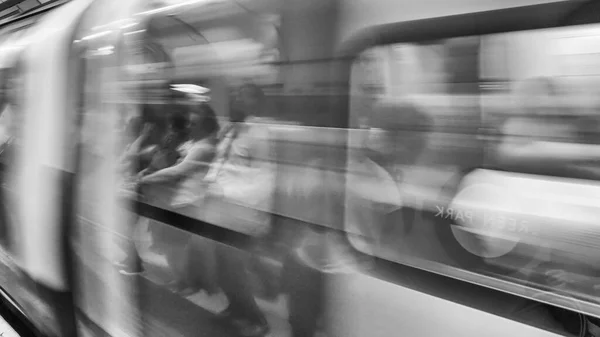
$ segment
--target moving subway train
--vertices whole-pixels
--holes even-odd
[[[50,3],[0,25],[0,257],[1,314],[10,318],[22,335],[61,336],[434,336],[600,336],[599,219],[600,213],[600,103],[597,90],[600,77],[598,1],[496,0],[475,1],[297,0],[75,0]]]

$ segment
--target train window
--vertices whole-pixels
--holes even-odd
[[[131,74],[132,82],[124,85],[129,89],[127,96],[139,107],[140,114],[137,121],[144,125],[133,138],[144,137],[142,148],[148,151],[142,159],[136,176],[140,177],[149,204],[179,212],[214,223],[225,225],[229,222],[217,208],[201,206],[207,200],[203,194],[206,187],[203,181],[214,155],[216,138],[226,134],[231,121],[259,124],[270,123],[275,112],[273,97],[266,92],[277,83],[279,67],[274,62],[278,61],[279,53],[276,13],[256,13],[242,7],[225,4],[224,11],[230,12],[229,16],[207,21],[194,8],[188,13],[152,16],[146,29],[135,27],[124,34],[129,46],[124,70]],[[269,160],[269,150],[244,159],[252,161],[251,166],[258,168]],[[241,197],[239,211],[247,212],[247,200]],[[233,155],[252,150],[233,147]],[[263,131],[253,131],[248,137],[263,137]],[[205,147],[213,150],[200,151]],[[265,129],[258,126],[253,130]]]
[[[503,290],[599,316],[597,289],[598,232],[595,223],[598,183],[598,103],[596,89],[598,75],[597,26],[577,27],[458,38],[414,44],[387,45],[369,49],[357,57],[352,68],[350,152],[348,162],[345,227],[350,242],[360,251],[386,259],[496,288],[500,279]]]
[[[385,230],[366,240],[376,240],[368,244],[358,237],[365,235],[359,227],[383,215],[372,214],[367,217],[372,220],[362,219],[368,213],[361,210],[357,200],[347,200],[346,229],[357,234],[356,239],[364,249],[384,249],[377,254],[403,256],[402,250],[411,251],[425,245],[413,241],[415,246],[392,244],[392,237],[396,238],[412,232],[423,230],[422,226],[411,227],[413,222],[418,221],[420,214],[407,212],[402,209],[415,208],[436,208],[429,201],[436,200],[443,192],[440,188],[462,170],[472,166],[478,166],[481,160],[474,134],[480,117],[477,79],[478,69],[477,55],[480,42],[479,38],[461,38],[451,40],[417,45],[395,45],[378,47],[366,51],[358,57],[352,69],[352,95],[350,119],[353,130],[350,137],[351,151],[348,164],[348,186],[353,192],[347,194],[349,199],[364,182],[364,174],[372,175],[369,180],[370,189],[379,190],[386,186],[380,201],[384,204],[374,207],[373,211],[388,210],[388,215],[401,223],[385,225]]]
[[[149,319],[149,329],[157,329],[159,324],[172,326],[182,318],[174,319],[172,315],[185,312],[201,317],[225,309],[223,300],[234,288],[249,292],[245,295],[268,298],[269,305],[281,306],[280,298],[272,295],[275,285],[260,281],[278,272],[281,261],[271,264],[256,258],[257,274],[247,279],[245,268],[233,265],[251,255],[210,239],[242,236],[242,245],[252,237],[268,231],[275,179],[271,136],[276,124],[290,124],[281,118],[281,48],[278,29],[279,9],[259,3],[242,5],[233,0],[189,7],[188,10],[152,14],[145,24],[132,25],[123,32],[124,56],[119,70],[123,75],[116,86],[123,92],[115,98],[132,109],[122,115],[124,140],[121,166],[124,192],[138,201],[140,218],[130,222],[145,239],[127,252],[119,271],[126,275],[144,273],[144,287],[155,293],[148,298],[159,299],[158,295],[174,298],[171,307]],[[266,329],[266,320],[285,323],[285,313],[278,309],[275,315],[267,314],[261,299],[256,299],[255,310],[243,329]],[[210,335],[229,328],[190,317],[174,328],[186,335],[204,331]],[[230,272],[229,283],[216,285],[217,273]],[[154,308],[164,305],[149,299],[146,304]]]

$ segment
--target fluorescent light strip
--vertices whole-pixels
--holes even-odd
[[[92,30],[99,30],[103,28],[109,27],[113,25],[121,23],[125,24],[130,22],[133,21],[129,18],[125,19],[123,19],[114,21],[107,24],[102,25],[93,27]]]
[[[178,4],[170,5],[151,10],[142,12],[136,14],[137,16],[144,15],[150,15],[182,7],[193,4],[204,3],[215,1],[216,0],[189,0],[191,1],[186,1]]]
[[[126,24],[121,26],[120,28],[123,29],[129,28],[135,26],[139,24],[138,22],[134,22],[132,23]]]
[[[83,37],[82,40],[89,40],[104,36],[108,35],[113,32],[110,30],[106,31],[105,31],[98,33],[94,34]]]
[[[131,35],[145,32],[147,30],[143,29],[142,30],[138,30],[130,32],[124,33],[124,35]]]

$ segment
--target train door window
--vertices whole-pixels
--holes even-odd
[[[348,186],[352,191],[347,204],[346,229],[357,235],[354,240],[364,249],[395,258],[428,246],[410,239],[405,244],[397,244],[397,240],[403,240],[422,231],[431,231],[421,224],[420,213],[408,210],[435,209],[434,201],[444,193],[443,186],[462,170],[480,165],[481,155],[472,132],[478,127],[479,111],[478,82],[478,51],[480,42],[478,38],[461,38],[450,40],[411,45],[407,44],[383,46],[367,50],[359,56],[352,67],[350,120],[352,131],[350,137],[351,151],[348,164]],[[366,216],[368,212],[361,211],[359,205],[351,206],[361,198],[352,194],[359,193],[358,187],[368,182],[361,177],[361,172],[379,172],[369,180],[373,189],[386,187],[382,207],[388,210],[389,214],[370,214],[368,219],[355,218]],[[359,224],[383,221],[394,219],[400,224],[379,224],[380,228],[362,228]],[[363,167],[367,161],[373,168]],[[369,243],[358,238],[366,236]],[[359,159],[365,156],[368,160]]]
[[[598,76],[597,25],[458,38],[414,44],[386,45],[368,49],[356,58],[351,71],[351,125],[346,194],[345,228],[350,241],[358,251],[487,286],[499,280],[506,283],[502,288],[512,293],[598,316],[594,286],[596,282],[597,237],[594,222],[597,195],[598,105],[596,86]]]
[[[266,274],[247,278],[243,266],[231,271],[231,263],[216,268],[217,260],[246,258],[235,242],[246,242],[257,231],[264,231],[269,225],[269,213],[274,175],[269,137],[277,116],[276,99],[272,92],[278,88],[280,51],[278,27],[278,8],[269,4],[240,4],[236,0],[186,6],[185,12],[180,9],[150,10],[140,14],[149,17],[145,25],[132,26],[124,31],[124,58],[120,70],[128,75],[117,85],[136,112],[133,118],[122,117],[128,126],[124,133],[130,141],[138,141],[127,170],[122,173],[133,198],[138,197],[140,218],[130,224],[142,235],[135,248],[128,251],[128,257],[138,256],[142,264],[123,266],[122,273],[145,273],[140,285],[141,306],[149,329],[154,332],[167,331],[169,335],[224,334],[235,326],[216,325],[210,317],[227,307],[228,297],[218,288],[228,286],[217,282],[217,272],[239,272],[227,276],[236,288],[253,298],[268,294],[262,281]],[[287,325],[278,298],[271,301],[251,300],[259,304],[254,313],[256,318],[245,329],[262,329],[267,319],[275,330]],[[257,269],[273,273],[272,264],[256,261]],[[221,184],[226,174],[230,185]]]
[[[465,184],[465,189],[484,178],[506,197],[496,200],[494,209],[510,210],[506,221],[490,217],[491,230],[504,231],[516,246],[510,252],[495,259],[486,259],[487,268],[499,267],[509,271],[531,287],[541,289],[559,284],[573,301],[570,306],[586,304],[574,304],[580,301],[596,302],[590,290],[594,282],[596,250],[595,234],[582,234],[590,223],[593,211],[586,206],[597,198],[594,193],[597,188],[597,164],[587,158],[582,158],[578,149],[596,149],[598,142],[598,105],[594,84],[598,77],[598,61],[593,57],[597,52],[595,45],[598,26],[587,26],[496,35],[485,38],[495,42],[505,65],[505,85],[487,90],[484,108],[487,124],[499,131],[501,137],[487,144],[486,151],[490,160],[495,159],[495,166],[514,173],[494,174],[488,177],[480,176]],[[563,146],[576,152],[572,158],[565,158],[558,149]],[[544,277],[559,273],[565,284],[553,283]],[[564,200],[572,195],[578,195],[579,201],[571,203]],[[535,149],[537,144],[548,144],[549,151]],[[531,221],[525,214],[534,214],[544,220]],[[519,263],[509,256],[520,256],[527,264]],[[538,191],[533,195],[521,192],[532,188]],[[576,225],[566,227],[559,218]],[[596,314],[598,310],[587,308],[588,313]],[[481,198],[484,203],[492,196]],[[577,179],[578,183],[570,183],[570,179]],[[487,245],[493,244],[493,240],[487,239]]]

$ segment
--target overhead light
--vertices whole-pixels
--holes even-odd
[[[98,50],[91,52],[90,53],[91,56],[101,56],[112,55],[114,53],[113,50],[102,50],[98,49]]]
[[[106,31],[105,31],[94,34],[89,35],[82,38],[81,40],[90,40],[101,37],[108,35],[113,32],[110,30]]]
[[[126,24],[121,26],[120,28],[123,29],[129,28],[135,26],[139,24],[138,22],[134,22],[132,23]]]
[[[196,4],[212,2],[214,2],[217,0],[190,0],[170,5],[161,7],[156,9],[146,11],[137,13],[135,15],[139,16],[144,15],[150,15],[166,11],[170,11],[171,10],[189,5]]]
[[[172,90],[189,93],[201,94],[205,94],[211,91],[209,90],[211,89],[197,85],[191,84],[174,84],[172,85],[171,86]]]
[[[202,93],[196,90],[189,88],[172,88],[172,90],[181,92],[189,94],[202,94]]]
[[[107,46],[101,47],[96,49],[95,51],[91,51],[91,55],[96,56],[101,56],[110,55],[114,53],[114,51],[115,47],[113,45],[109,45]]]

